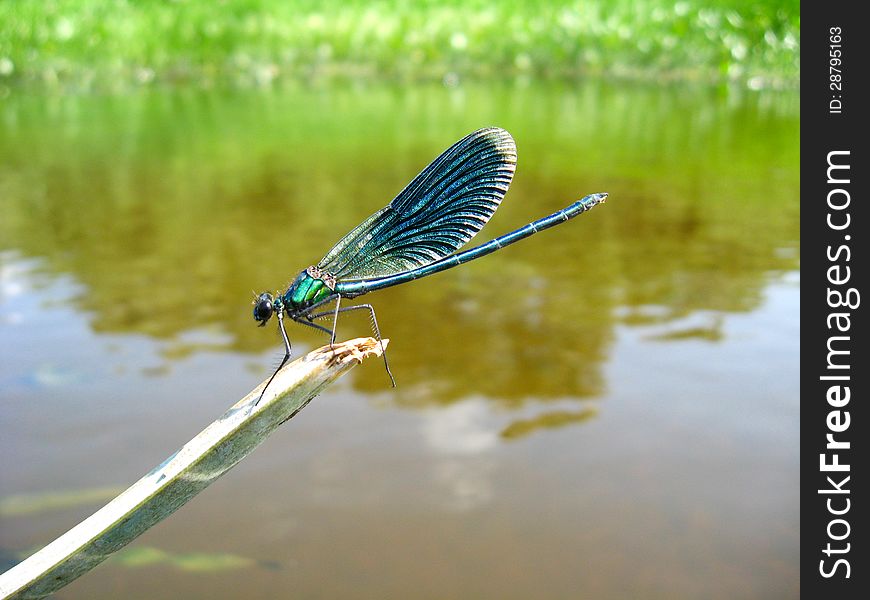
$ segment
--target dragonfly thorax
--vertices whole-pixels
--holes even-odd
[[[332,274],[324,271],[315,266],[310,266],[299,274],[290,285],[281,297],[283,307],[289,314],[302,311],[334,294],[336,279]]]

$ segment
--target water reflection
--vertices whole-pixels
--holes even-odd
[[[530,419],[524,419],[515,421],[502,430],[501,436],[506,439],[517,439],[531,434],[541,429],[554,429],[573,424],[584,422],[596,416],[598,411],[592,407],[578,411],[557,411],[547,412]]]
[[[0,191],[4,206],[2,246],[45,260],[46,271],[72,275],[82,286],[73,302],[78,310],[94,315],[90,325],[98,332],[145,334],[166,341],[163,369],[179,358],[203,350],[260,351],[278,342],[251,325],[248,306],[251,289],[282,288],[297,271],[314,262],[344,233],[391,198],[424,165],[454,139],[481,125],[496,123],[513,132],[519,148],[519,172],[502,208],[480,235],[484,240],[548,213],[591,191],[609,191],[612,200],[576,221],[456,271],[372,295],[401,385],[396,402],[409,405],[455,402],[471,390],[508,405],[566,397],[594,397],[604,389],[600,365],[606,359],[616,323],[632,323],[649,307],[661,307],[657,320],[678,322],[697,312],[722,314],[753,309],[771,275],[797,267],[798,212],[797,193],[796,96],[768,94],[725,95],[689,89],[617,89],[590,83],[579,88],[554,87],[546,93],[520,88],[442,90],[291,89],[279,94],[149,93],[131,97],[9,98],[1,108]],[[715,320],[660,334],[659,341],[699,337],[713,341],[721,334]],[[385,378],[369,369],[355,384],[366,390],[383,389]],[[341,336],[365,334],[365,319],[341,321]],[[323,342],[299,327],[290,334],[305,345]],[[211,331],[206,342],[190,341],[203,327]]]

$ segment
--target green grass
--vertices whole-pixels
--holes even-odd
[[[23,86],[71,89],[123,89],[134,86],[185,83],[207,86],[268,86],[299,79],[376,78],[399,80],[437,79],[450,84],[466,79],[531,77],[566,78],[600,75],[608,77],[713,81],[738,80],[754,87],[796,87],[799,83],[800,16],[798,0],[773,0],[751,3],[734,0],[696,0],[675,3],[663,0],[614,1],[536,0],[512,3],[450,0],[443,2],[328,0],[239,0],[235,1],[191,0],[137,2],[117,0],[20,0],[0,2],[0,87]]]

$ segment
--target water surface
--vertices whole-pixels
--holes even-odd
[[[584,85],[465,87],[292,87],[272,92],[152,92],[123,96],[10,96],[0,103],[0,448],[0,549],[9,564],[62,533],[101,505],[99,496],[137,480],[263,379],[282,356],[275,328],[257,329],[250,315],[251,291],[276,290],[323,255],[341,235],[384,204],[445,147],[472,129],[495,124],[510,130],[518,144],[519,167],[506,201],[478,238],[485,240],[561,208],[586,193],[608,191],[609,202],[574,221],[459,269],[371,295],[399,386],[395,391],[377,361],[356,369],[265,443],[255,454],[170,519],[143,535],[126,552],[63,590],[58,598],[246,597],[443,598],[789,598],[798,593],[799,104],[797,94],[682,87]],[[299,352],[325,342],[316,332],[294,326],[289,332]],[[340,321],[339,337],[367,335],[367,319],[351,314]]]

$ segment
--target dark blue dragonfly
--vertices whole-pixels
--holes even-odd
[[[262,327],[275,313],[285,347],[285,356],[266,387],[291,356],[291,346],[283,324],[284,315],[297,322],[329,334],[331,346],[335,341],[338,314],[346,311],[365,310],[370,313],[374,334],[380,343],[386,370],[395,388],[395,382],[387,361],[374,309],[370,304],[341,307],[341,301],[443,271],[478,258],[577,216],[605,200],[607,193],[591,194],[563,209],[477,247],[456,254],[491,218],[509,188],[516,165],[516,146],[509,132],[499,128],[487,128],[473,132],[450,147],[428,166],[388,205],[371,216],[341,239],[318,264],[303,270],[283,293],[261,293],[255,301],[253,316]],[[314,322],[332,315],[332,330]],[[318,310],[335,301],[334,309]]]

